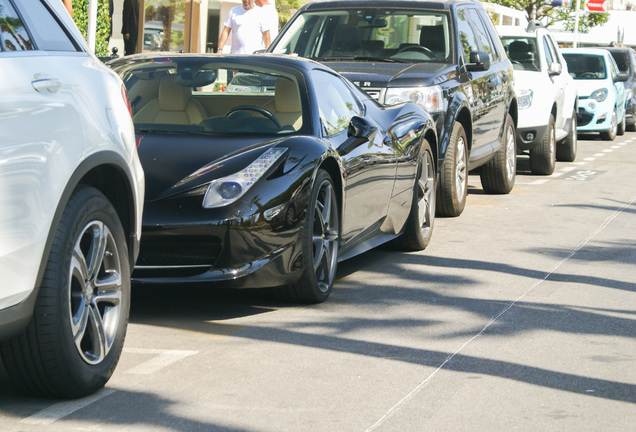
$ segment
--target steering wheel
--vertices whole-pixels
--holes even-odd
[[[397,54],[399,54],[405,52],[411,52],[409,51],[419,52],[424,54],[431,58],[434,56],[431,50],[427,48],[420,45],[409,45],[399,50]]]
[[[269,120],[275,124],[278,129],[282,127],[280,123],[276,117],[272,113],[266,109],[258,106],[250,105],[240,105],[235,107],[234,107],[227,112],[225,116],[227,118],[240,111],[253,111],[258,113],[262,115]]]
[[[581,78],[596,78],[596,73],[590,72],[584,72],[578,77]]]

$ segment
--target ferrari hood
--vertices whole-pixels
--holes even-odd
[[[261,137],[244,138],[200,135],[188,135],[172,133],[151,133],[137,135],[139,157],[144,170],[146,181],[145,201],[153,201],[191,190],[208,183],[212,180],[232,174],[243,169],[270,147],[281,141],[281,138],[269,139]]]

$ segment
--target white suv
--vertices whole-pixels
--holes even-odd
[[[136,151],[134,131],[126,91],[117,75],[90,53],[75,25],[59,0],[0,0],[0,180],[0,355],[10,378],[23,390],[40,395],[62,397],[80,397],[101,388],[111,376],[120,356],[127,326],[130,302],[130,272],[138,253],[144,188],[144,176]]]
[[[518,102],[517,153],[522,154],[529,151],[531,171],[536,174],[549,175],[553,173],[556,160],[571,162],[575,160],[577,148],[576,120],[577,108],[577,96],[574,82],[567,69],[567,65],[559,50],[558,45],[548,31],[535,21],[531,21],[525,31],[517,27],[497,27],[498,32],[509,58],[513,64],[515,84]]]

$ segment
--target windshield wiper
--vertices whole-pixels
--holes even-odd
[[[391,63],[400,62],[404,62],[401,60],[383,57],[365,56],[329,56],[327,57],[323,57],[315,59],[320,62],[327,61],[354,61],[359,60],[370,61],[387,62]]]

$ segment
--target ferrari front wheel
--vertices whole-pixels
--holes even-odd
[[[319,170],[311,192],[302,237],[302,246],[304,270],[298,282],[276,290],[278,297],[288,300],[309,303],[318,303],[323,302],[330,296],[335,278],[338,259],[340,234],[340,227],[339,208],[333,181],[328,173],[323,170]]]

